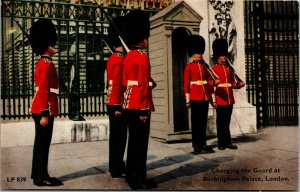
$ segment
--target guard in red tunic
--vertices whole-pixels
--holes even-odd
[[[123,84],[126,88],[123,106],[126,111],[128,127],[129,129],[129,136],[127,156],[126,166],[127,170],[127,181],[130,187],[135,190],[152,188],[156,186],[152,181],[146,179],[146,165],[150,125],[150,112],[154,110],[151,93],[152,89],[150,85],[154,83],[151,81],[149,60],[147,52],[148,42],[148,38],[150,34],[150,24],[149,19],[146,13],[140,10],[133,10],[126,16],[127,19],[125,33],[126,44],[130,46],[131,50],[126,56],[123,63]]]
[[[213,101],[211,95],[213,92],[213,80],[210,75],[206,68],[205,63],[202,56],[205,50],[205,41],[203,37],[198,35],[192,35],[189,39],[188,48],[188,52],[191,62],[186,65],[184,73],[184,89],[186,100],[186,105],[191,108],[191,119],[192,141],[192,145],[194,149],[194,153],[212,153],[214,152],[210,146],[207,146],[206,139],[206,133],[208,113],[209,101]]]
[[[31,111],[35,124],[35,138],[33,151],[32,170],[31,179],[32,177],[34,185],[41,186],[56,186],[64,184],[60,180],[54,177],[50,177],[48,173],[48,159],[53,129],[54,118],[58,113],[58,98],[57,98],[59,82],[56,68],[52,61],[51,56],[56,53],[55,47],[57,38],[55,26],[53,24],[50,20],[41,19],[32,24],[30,32],[29,40],[34,53],[41,56],[35,67],[34,77],[36,86],[36,92],[32,102]]]
[[[242,82],[238,82],[235,80],[233,72],[228,68],[228,57],[227,59],[228,51],[228,45],[226,39],[216,39],[213,43],[213,58],[218,61],[213,68],[213,69],[220,79],[220,83],[218,85],[215,89],[215,95],[216,101],[215,105],[217,114],[216,124],[217,122],[218,146],[218,150],[223,150],[226,148],[233,149],[237,149],[238,147],[232,144],[230,130],[230,124],[233,107],[233,105],[235,102],[233,93],[233,89],[238,89],[246,85]]]
[[[122,106],[124,87],[122,87],[122,65],[124,58],[124,49],[121,42],[118,37],[119,35],[111,22],[108,29],[108,38],[110,47],[113,48],[114,52],[110,57],[107,62],[107,85],[108,89],[107,94],[107,107],[109,118],[109,127],[110,131],[109,138],[109,170],[113,178],[117,177],[121,177],[125,178],[125,163],[123,159],[126,146],[127,136],[127,129],[125,115]],[[117,28],[118,26],[118,30],[122,30],[122,26],[124,22],[124,17],[119,16],[112,19]]]

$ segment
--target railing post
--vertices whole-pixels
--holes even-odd
[[[76,31],[75,36],[76,50],[77,50],[75,54],[74,73],[74,77],[72,81],[72,84],[71,91],[69,99],[70,99],[69,106],[69,118],[74,121],[81,121],[86,120],[81,116],[80,111],[81,107],[80,106],[80,75],[79,77],[80,69],[80,64],[79,45],[79,39],[78,34],[79,36],[79,19],[78,19],[80,15],[79,14],[78,8],[76,8],[75,23],[75,27]]]
[[[256,98],[257,120],[257,127],[260,128],[264,126],[265,126],[267,114],[267,102],[266,97],[267,93],[266,84],[266,75],[264,66],[265,64],[265,47],[264,40],[265,42],[264,27],[264,2],[262,1],[254,1],[253,9],[255,17],[253,18],[254,20],[254,36],[255,40],[254,47],[255,47],[254,51],[255,59],[254,57],[255,63],[255,78],[256,94]]]

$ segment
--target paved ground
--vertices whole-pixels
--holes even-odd
[[[147,175],[156,181],[158,186],[155,190],[298,190],[298,127],[273,127],[260,130],[257,134],[247,135],[233,139],[235,144],[239,146],[239,150],[230,150],[220,151],[216,148],[214,154],[209,154],[195,155],[191,153],[192,150],[190,142],[170,144],[162,143],[154,139],[150,140],[147,165],[148,170]],[[64,185],[59,187],[35,187],[30,179],[32,151],[32,146],[18,147],[9,147],[1,148],[1,189],[30,189],[39,190],[43,189],[68,190],[130,190],[123,179],[112,179],[108,173],[108,141],[98,141],[96,142],[89,142],[58,144],[51,145],[49,168],[51,175],[59,177],[64,181]],[[208,144],[216,147],[216,137],[208,140]]]

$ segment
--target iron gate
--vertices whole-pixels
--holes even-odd
[[[106,113],[105,100],[105,74],[106,62],[110,52],[104,42],[106,39],[107,33],[108,21],[103,12],[104,8],[111,16],[124,15],[131,9],[138,8],[143,9],[148,12],[150,16],[169,4],[169,0],[150,1],[146,0],[122,1],[101,0],[102,5],[99,8],[95,3],[87,1],[82,5],[76,0],[74,4],[69,1],[55,1],[3,0],[1,7],[1,29],[2,35],[1,48],[2,52],[1,59],[1,118],[5,119],[8,118],[30,118],[29,110],[32,99],[35,92],[34,87],[34,65],[38,58],[32,52],[27,39],[21,29],[26,32],[31,25],[36,19],[43,18],[51,19],[56,26],[58,34],[58,41],[57,45],[58,53],[52,58],[58,70],[60,82],[66,89],[60,90],[59,101],[60,117],[69,115],[72,120],[80,120],[81,115],[86,116],[91,116],[102,115]],[[94,25],[99,29],[95,30]]]
[[[257,113],[257,124],[258,128],[263,126],[274,125],[298,125],[298,98],[299,94],[298,85],[299,77],[298,70],[299,59],[298,55],[299,51],[299,5],[298,1],[245,1],[245,20],[246,64],[246,79],[248,100],[251,104],[256,105]]]

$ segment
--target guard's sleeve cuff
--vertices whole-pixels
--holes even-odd
[[[190,94],[188,93],[185,94],[186,103],[190,103]]]
[[[213,104],[214,103],[216,103],[216,99],[215,94],[212,94],[211,96]]]

